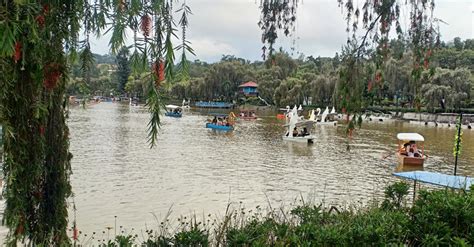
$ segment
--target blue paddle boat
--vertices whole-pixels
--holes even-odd
[[[206,128],[214,129],[216,130],[227,131],[231,131],[233,130],[233,126],[220,125],[212,123],[206,123]]]
[[[234,126],[236,118],[235,114],[232,112],[230,112],[229,115],[219,114],[214,114],[214,119],[212,120],[208,119],[208,121],[206,124],[206,128],[208,128],[223,131],[232,131],[234,128]]]
[[[167,105],[165,106],[166,110],[165,116],[178,118],[182,117],[182,108],[180,106],[172,105]]]

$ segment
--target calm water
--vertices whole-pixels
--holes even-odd
[[[385,185],[396,180],[390,175],[395,169],[396,159],[394,155],[385,159],[381,158],[396,149],[395,135],[399,132],[419,132],[425,136],[428,158],[424,170],[447,172],[453,172],[452,148],[454,140],[454,129],[440,129],[398,122],[382,124],[364,124],[362,129],[357,131],[347,151],[348,140],[344,134],[344,127],[318,126],[315,132],[319,139],[312,145],[285,143],[280,139],[283,132],[282,122],[273,117],[275,113],[269,113],[256,121],[238,122],[236,130],[232,133],[220,133],[204,128],[204,123],[208,116],[203,112],[187,111],[182,119],[164,117],[157,147],[150,150],[146,141],[146,127],[149,116],[143,108],[111,103],[102,103],[85,109],[71,108],[69,123],[71,134],[71,151],[74,155],[72,162],[73,169],[72,182],[77,213],[77,222],[80,229],[87,232],[102,230],[114,224],[114,216],[118,216],[118,224],[139,229],[156,225],[153,215],[164,216],[171,207],[175,219],[181,215],[223,214],[228,203],[243,203],[246,207],[267,206],[269,200],[273,206],[287,205],[301,196],[307,200],[343,205],[362,202],[381,196]],[[474,131],[464,130],[463,153],[460,162],[459,173],[474,176]]]

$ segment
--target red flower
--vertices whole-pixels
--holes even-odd
[[[15,52],[13,57],[15,62],[15,63],[19,61],[21,58],[22,52],[21,48],[22,48],[21,42],[17,41],[15,44]]]
[[[45,23],[45,19],[44,15],[40,15],[36,17],[36,20],[40,28],[44,28]]]
[[[53,90],[56,86],[58,81],[62,75],[60,64],[52,63],[47,65],[44,68],[43,75],[44,73],[43,85],[45,88],[49,90]]]
[[[141,17],[141,22],[140,27],[142,31],[144,36],[147,37],[149,36],[152,28],[152,22],[151,17],[147,14],[145,14],[145,15]]]
[[[162,81],[165,80],[165,63],[161,60],[154,63],[153,63],[152,67],[152,71],[155,76],[155,80],[156,86],[159,86]]]
[[[78,239],[78,230],[76,226],[74,226],[73,231],[73,240],[77,241]]]
[[[48,4],[44,4],[43,7],[43,12],[46,16],[48,14],[50,9],[49,10],[49,5]]]

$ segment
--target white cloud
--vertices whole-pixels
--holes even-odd
[[[224,54],[228,55],[229,54],[238,54],[238,51],[230,44],[209,39],[191,39],[192,47],[195,51],[196,55],[196,58],[206,61],[215,61],[220,59]],[[192,60],[191,54],[188,58]]]
[[[189,59],[199,59],[212,62],[220,59],[222,54],[230,54],[250,60],[261,60],[261,32],[257,24],[259,20],[260,10],[258,5],[261,0],[187,0],[187,4],[191,7],[193,14],[189,18],[190,25],[187,35],[188,39],[193,42],[192,46],[196,53],[196,57],[189,57]],[[275,46],[277,50],[281,45],[286,51],[294,47],[294,56],[301,52],[308,56],[333,56],[336,52],[340,52],[342,46],[346,43],[347,35],[345,31],[346,27],[343,14],[335,0],[304,0],[299,6],[297,19],[296,30],[292,38],[279,38]],[[435,16],[449,23],[449,25],[441,24],[442,40],[448,41],[456,37],[464,39],[471,38],[474,34],[473,14],[471,8],[473,0],[436,0]],[[93,50],[102,53],[108,52],[108,39],[101,38],[92,46]],[[402,23],[408,23],[406,19],[410,9],[402,10]]]

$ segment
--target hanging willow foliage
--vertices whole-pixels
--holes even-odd
[[[353,126],[360,124],[360,114],[364,107],[367,91],[376,90],[383,87],[383,68],[390,51],[389,42],[389,36],[393,29],[399,38],[409,41],[413,56],[412,78],[415,84],[414,88],[420,87],[421,72],[429,67],[429,62],[434,49],[439,43],[439,33],[437,29],[438,20],[433,15],[435,5],[433,0],[364,0],[360,1],[348,0],[337,0],[337,4],[342,8],[347,25],[345,31],[349,34],[347,44],[343,51],[345,58],[343,58],[344,66],[340,74],[338,85],[339,108],[349,115],[348,120],[350,119],[348,132],[352,133]],[[284,35],[289,35],[294,30],[294,26],[297,19],[296,9],[299,5],[299,0],[260,0],[261,14],[259,24],[262,30],[263,55],[271,55],[273,51],[273,46],[277,38],[278,30],[283,30]],[[401,11],[407,11],[408,20],[401,20]],[[403,30],[401,21],[409,21],[407,30]],[[416,107],[422,107],[418,103]]]
[[[5,0],[0,2],[0,73],[0,119],[5,131],[4,153],[5,159],[3,169],[5,180],[4,196],[6,200],[3,222],[9,228],[8,243],[15,246],[18,240],[33,245],[62,245],[70,243],[66,232],[68,209],[67,199],[72,193],[69,179],[71,172],[70,161],[72,157],[69,151],[69,132],[66,122],[65,87],[68,77],[70,62],[78,58],[81,60],[84,80],[88,82],[93,59],[89,41],[90,34],[98,36],[111,31],[110,48],[115,53],[126,44],[126,33],[133,33],[133,43],[129,48],[132,52],[133,68],[139,72],[148,71],[149,91],[147,104],[151,115],[149,126],[150,146],[155,144],[160,123],[160,109],[162,109],[161,86],[166,79],[172,78],[175,59],[172,38],[177,37],[177,27],[173,19],[173,0],[79,0],[75,1],[57,0]],[[190,44],[185,39],[185,31],[188,25],[186,15],[191,12],[184,3],[181,9],[183,16],[179,25],[183,31],[181,51],[193,53]],[[85,34],[80,35],[81,29]]]

